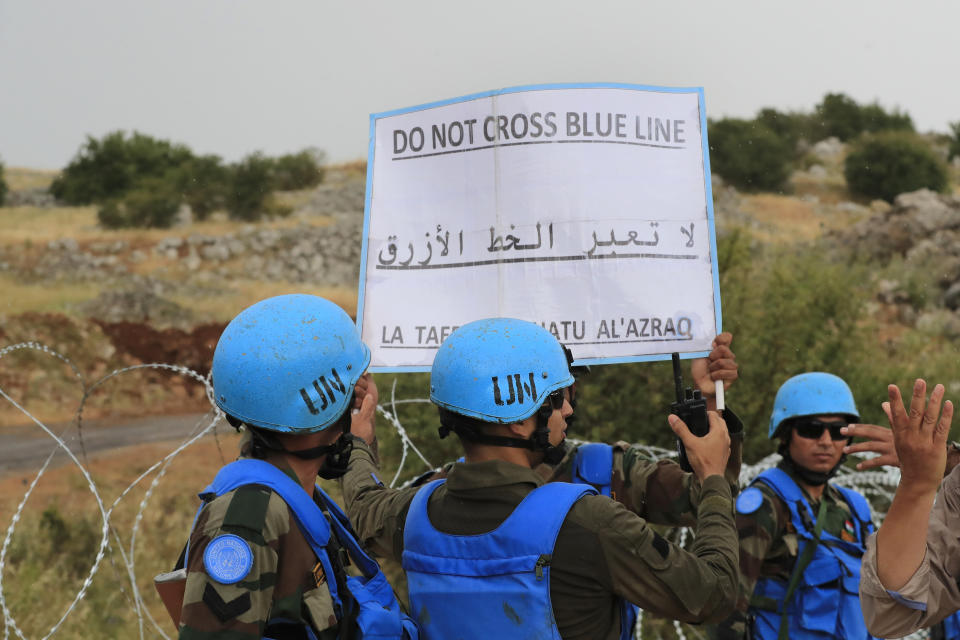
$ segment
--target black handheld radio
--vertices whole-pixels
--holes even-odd
[[[709,433],[709,425],[707,413],[706,402],[699,389],[687,388],[684,391],[679,354],[673,353],[672,358],[676,397],[676,402],[672,403],[670,409],[671,413],[678,416],[695,436],[701,437]],[[680,467],[687,472],[691,472],[692,468],[687,457],[683,442],[678,437],[677,446]]]

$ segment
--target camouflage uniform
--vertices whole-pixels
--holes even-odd
[[[696,540],[688,551],[664,541],[645,521],[605,496],[586,496],[573,505],[558,534],[551,564],[550,596],[557,625],[563,637],[600,639],[620,637],[619,596],[663,616],[686,621],[721,620],[731,608],[736,584],[736,535],[733,529],[733,507],[729,484],[716,475],[706,480],[698,495]],[[502,523],[530,491],[543,484],[545,479],[532,469],[497,460],[454,465],[449,469],[448,482],[433,493],[428,506],[431,522],[444,533],[474,535],[492,530]],[[388,489],[378,482],[376,460],[368,447],[358,442],[342,482],[347,512],[364,544],[379,554],[399,560],[403,552],[404,528],[408,508],[418,487],[396,490]],[[635,477],[628,471],[624,477]]]
[[[185,639],[259,640],[266,635],[277,640],[306,638],[303,627],[310,627],[320,640],[337,638],[339,627],[326,580],[335,579],[343,586],[343,575],[326,576],[289,507],[276,493],[257,485],[246,485],[212,500],[202,509],[190,536],[187,578],[179,637]],[[253,565],[248,575],[236,584],[221,584],[207,575],[203,559],[204,551],[209,543],[221,534],[233,534],[246,540],[253,553]],[[288,466],[271,459],[273,463],[299,484],[299,480]],[[335,563],[335,571],[342,566],[333,559],[343,557],[337,549],[331,549],[330,557]],[[267,626],[268,620],[285,619],[289,624]],[[335,537],[331,535],[331,545],[336,545]]]
[[[683,471],[673,459],[653,459],[638,446],[621,441],[612,445],[613,455],[611,486],[611,497],[652,524],[690,527],[695,525],[701,490],[700,482],[694,474]],[[742,461],[742,422],[731,410],[725,408],[724,417],[731,435],[731,453],[724,476],[734,497],[739,492],[739,478]],[[562,461],[555,465],[541,464],[535,470],[545,482],[572,482],[572,467],[580,444],[570,445]],[[448,463],[438,470],[426,473],[414,482],[412,486],[419,486],[431,480],[446,477],[454,463]]]
[[[748,611],[756,583],[762,577],[772,577],[788,582],[797,559],[799,541],[787,506],[764,482],[753,485],[763,493],[763,502],[754,512],[746,515],[737,513],[736,518],[740,544],[740,588],[735,611],[728,619],[708,630],[709,637],[727,640],[748,638],[749,620]],[[837,489],[827,483],[821,499],[826,501],[823,530],[847,541],[856,542],[853,515],[849,506]],[[813,513],[818,513],[820,502],[811,501],[805,490],[804,495],[813,508]],[[782,464],[778,467],[790,475],[790,469]],[[757,607],[763,603],[754,603]]]

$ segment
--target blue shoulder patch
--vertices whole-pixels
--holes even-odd
[[[237,535],[225,534],[216,537],[207,545],[203,557],[204,566],[208,575],[214,580],[222,584],[233,584],[245,578],[249,573],[253,565],[253,554],[248,543]]]
[[[735,504],[737,513],[745,515],[753,513],[760,507],[763,502],[764,497],[762,492],[757,487],[749,487],[740,493],[736,500]]]

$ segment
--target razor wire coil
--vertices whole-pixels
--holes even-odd
[[[82,390],[82,396],[71,426],[75,423],[80,434],[81,454],[86,459],[81,430],[84,407],[91,394],[109,380],[136,370],[147,369],[166,371],[187,377],[202,385],[212,409],[209,422],[201,421],[172,451],[153,464],[123,489],[108,507],[89,471],[65,441],[0,387],[0,395],[54,441],[53,448],[31,481],[11,518],[0,551],[0,613],[3,617],[3,640],[9,640],[11,634],[21,640],[28,640],[7,603],[4,576],[9,548],[27,502],[57,453],[62,450],[78,469],[94,499],[101,519],[100,540],[91,566],[79,590],[57,620],[41,638],[47,640],[56,634],[85,597],[109,550],[115,549],[128,582],[123,587],[135,611],[139,638],[143,640],[151,628],[159,638],[171,639],[149,612],[137,583],[135,553],[139,530],[150,500],[175,458],[186,449],[208,434],[216,434],[216,425],[223,415],[213,400],[213,390],[211,378],[181,365],[158,363],[135,365],[114,370],[88,385],[80,370],[70,359],[45,345],[31,341],[11,345],[0,349],[0,360],[15,351],[29,349],[60,360],[70,368]],[[377,413],[385,419],[397,434],[402,446],[401,459],[389,486],[396,486],[412,451],[429,470],[436,468],[418,448],[403,426],[397,411],[397,405],[431,402],[425,398],[396,398],[396,378],[392,384],[389,404],[377,405]],[[842,467],[833,482],[873,497],[891,500],[899,480],[899,468],[856,472]],[[112,530],[111,516],[122,500],[147,477],[155,473],[139,504],[130,532],[128,545],[123,544],[119,531]],[[771,454],[755,464],[741,466],[740,484],[745,486],[762,471],[776,466],[780,459],[779,454]],[[641,452],[653,460],[675,457],[676,451],[648,445],[637,445]],[[680,640],[705,637],[701,630],[673,622],[674,630]],[[681,527],[672,534],[677,543],[684,545],[692,538],[692,531]],[[635,628],[635,639],[641,640],[642,609]],[[925,630],[908,637],[916,639],[929,637]],[[403,486],[407,486],[418,476],[412,476]],[[111,546],[111,532],[115,543]]]

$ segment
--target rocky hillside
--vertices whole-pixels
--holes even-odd
[[[327,182],[309,192],[278,194],[293,211],[289,217],[252,225],[219,220],[183,225],[169,230],[102,231],[97,228],[94,208],[59,209],[34,175],[27,188],[12,190],[11,205],[0,209],[0,347],[26,340],[40,340],[88,360],[80,365],[86,371],[101,374],[120,366],[149,362],[179,362],[205,374],[219,331],[238,309],[264,297],[290,291],[306,291],[328,296],[351,311],[356,302],[365,178],[355,167],[329,170]],[[767,247],[804,245],[835,260],[853,260],[875,264],[873,280],[856,285],[869,288],[875,305],[869,311],[894,333],[917,328],[960,338],[960,196],[921,192],[901,195],[894,204],[853,202],[846,193],[841,169],[845,146],[832,139],[812,146],[808,169],[793,174],[790,194],[742,194],[714,176],[715,213],[720,238],[734,229],[747,229],[754,242]],[[0,383],[27,390],[30,376],[11,369],[7,360],[0,362]],[[41,368],[51,391],[61,387],[44,361],[16,356]],[[175,402],[159,379],[153,392],[157,402]],[[55,412],[69,414],[74,400],[64,399]],[[135,411],[138,392],[131,390],[127,403]],[[201,407],[203,396],[188,392]],[[955,168],[954,184],[960,184],[960,169]]]

